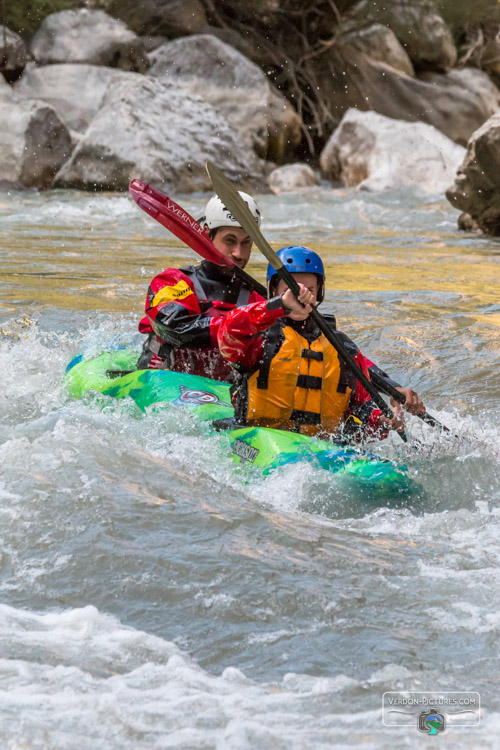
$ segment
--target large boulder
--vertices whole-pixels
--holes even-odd
[[[453,206],[467,213],[485,233],[500,236],[500,112],[490,118],[482,127],[475,132],[468,145],[466,156],[459,170],[454,183],[445,194]]]
[[[315,173],[311,167],[304,163],[294,163],[285,165],[277,168],[272,171],[268,177],[268,183],[271,189],[274,193],[291,192],[317,186],[319,181]]]
[[[61,187],[77,187],[85,189],[103,189],[126,190],[131,179],[137,177],[177,193],[211,189],[211,184],[205,169],[207,158],[217,163],[230,178],[251,189],[264,186],[263,165],[251,150],[243,148],[236,133],[212,107],[199,97],[189,93],[170,82],[141,76],[138,80],[117,81],[109,85],[100,108],[69,160],[56,176],[55,185]]]
[[[148,56],[151,63],[150,74],[164,80],[174,80],[181,83],[186,90],[201,97],[211,104],[241,135],[245,146],[250,145],[259,156],[279,163],[291,155],[301,139],[301,119],[291,105],[270,83],[261,69],[232,47],[211,35],[195,35],[164,44]]]
[[[0,59],[2,62],[2,68],[3,78],[10,82],[17,80],[22,73],[28,60],[28,54],[26,46],[22,38],[17,34],[5,26],[0,25]]]
[[[388,26],[395,34],[408,54],[416,69],[421,70],[425,69],[445,72],[453,68],[457,59],[457,53],[452,34],[439,12],[433,0],[363,0],[357,5],[355,13],[364,25],[368,20]]]
[[[0,179],[21,184],[28,187],[45,188],[50,186],[54,176],[63,163],[69,158],[72,146],[70,134],[51,106],[34,100],[26,100],[19,97],[7,87],[0,87]]]
[[[429,72],[422,73],[419,77],[420,81],[435,88],[441,97],[435,99],[436,107],[439,112],[442,124],[440,129],[445,133],[445,122],[452,114],[453,101],[456,106],[455,122],[449,125],[450,135],[456,141],[466,145],[469,138],[475,130],[500,109],[500,91],[495,85],[487,73],[476,68],[454,69],[445,75]]]
[[[321,172],[325,178],[342,181],[345,186],[374,191],[378,191],[413,185],[429,193],[443,192],[464,158],[465,149],[453,142],[434,128],[424,123],[409,123],[390,119],[373,112],[363,112],[353,109],[345,114],[337,129],[328,142],[320,157]]]
[[[338,122],[348,109],[372,110],[393,119],[425,122],[435,127],[456,142],[465,145],[472,134],[498,107],[498,93],[485,72],[474,69],[455,70],[447,74],[423,74],[428,80],[411,77],[401,73],[359,51],[349,43],[344,43],[341,38],[336,48],[326,52],[310,62],[326,108]]]
[[[413,77],[415,73],[411,60],[395,34],[389,27],[378,23],[374,23],[343,35],[342,42],[350,44],[353,48],[358,49],[372,59],[385,64],[397,71]]]
[[[51,105],[68,128],[81,133],[85,131],[100,107],[105,92],[110,81],[142,79],[142,75],[102,66],[79,64],[54,64],[31,69],[15,84],[14,89],[20,96],[40,99]]]
[[[109,66],[129,71],[144,72],[147,68],[146,54],[141,41],[123,22],[112,17],[100,10],[79,9],[63,11],[51,14],[44,19],[31,41],[30,50],[37,62],[42,65],[58,63],[79,63]]]
[[[123,20],[128,26],[139,34],[152,35],[163,35],[171,38],[186,35],[200,33],[207,23],[206,12],[201,0],[140,0],[113,0],[110,4],[110,11],[114,16]]]

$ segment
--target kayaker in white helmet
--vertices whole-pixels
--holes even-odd
[[[199,265],[180,268],[168,268],[153,278],[149,286],[145,307],[145,316],[139,324],[139,331],[147,335],[138,364],[139,369],[170,369],[220,380],[233,378],[233,370],[220,354],[217,342],[218,329],[225,315],[233,308],[262,300],[262,296],[233,273],[231,269],[203,260]],[[203,217],[199,221],[217,249],[242,269],[247,265],[252,249],[252,239],[215,194],[207,203]],[[239,192],[260,227],[261,213],[256,201],[247,193]]]

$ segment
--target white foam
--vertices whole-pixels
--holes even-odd
[[[82,747],[82,741],[98,750],[112,746],[130,750],[170,748],[281,748],[326,748],[334,745],[372,750],[386,746],[417,735],[393,734],[381,725],[381,691],[388,689],[418,689],[420,684],[409,670],[395,663],[374,672],[363,682],[342,674],[330,678],[288,673],[280,682],[256,682],[234,667],[226,668],[218,677],[203,670],[172,643],[124,626],[90,606],[74,610],[38,614],[0,605],[0,623],[4,653],[10,651],[15,657],[0,659],[1,694],[0,709],[0,740],[5,744],[15,735],[17,743],[38,747],[36,737],[44,737],[44,746],[57,749]],[[487,720],[483,747],[491,748],[499,716],[491,715]],[[475,741],[473,735],[463,747],[472,749]]]

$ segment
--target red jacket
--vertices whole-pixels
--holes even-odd
[[[240,369],[246,373],[252,373],[258,369],[264,346],[264,332],[280,318],[286,318],[284,310],[276,298],[267,302],[263,301],[235,309],[228,313],[218,326],[218,340],[220,350],[225,359],[234,364],[238,364]],[[379,427],[378,418],[381,412],[371,400],[370,396],[360,383],[352,377],[351,383],[352,391],[349,408],[345,415],[345,420],[351,414],[362,422],[362,434],[381,438],[387,437],[388,431]],[[343,342],[365,374],[369,377],[369,368],[374,364],[365,358],[354,343],[344,334],[337,331]],[[299,328],[303,325],[303,330],[310,335],[315,327],[311,317],[303,324],[298,324],[288,318],[286,323]],[[312,340],[321,334],[317,328],[317,334],[312,333]],[[332,328],[335,329],[335,319],[332,318]]]
[[[139,331],[148,335],[138,367],[158,369],[166,366],[177,371],[224,380],[230,379],[233,375],[233,370],[220,354],[217,341],[218,331],[224,316],[238,305],[260,301],[262,297],[224,269],[204,260],[200,265],[178,269],[168,268],[153,279],[149,287],[145,307],[146,316],[140,321]]]

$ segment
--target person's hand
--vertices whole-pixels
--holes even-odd
[[[308,290],[304,285],[299,284],[299,294],[297,299],[289,288],[282,296],[282,301],[285,308],[288,309],[287,316],[294,320],[299,321],[305,320],[309,315],[312,310],[312,305],[315,301],[315,297],[313,293]]]
[[[395,430],[399,432],[405,428],[405,424],[403,408],[397,402],[393,409],[394,415],[392,419],[387,418],[384,414],[380,414],[378,418],[379,420],[379,426],[387,430]]]
[[[406,402],[402,405],[405,410],[412,414],[422,414],[426,412],[426,408],[416,392],[411,389],[398,387],[396,389],[406,397]],[[392,398],[390,400],[391,406],[395,407],[400,404]]]

